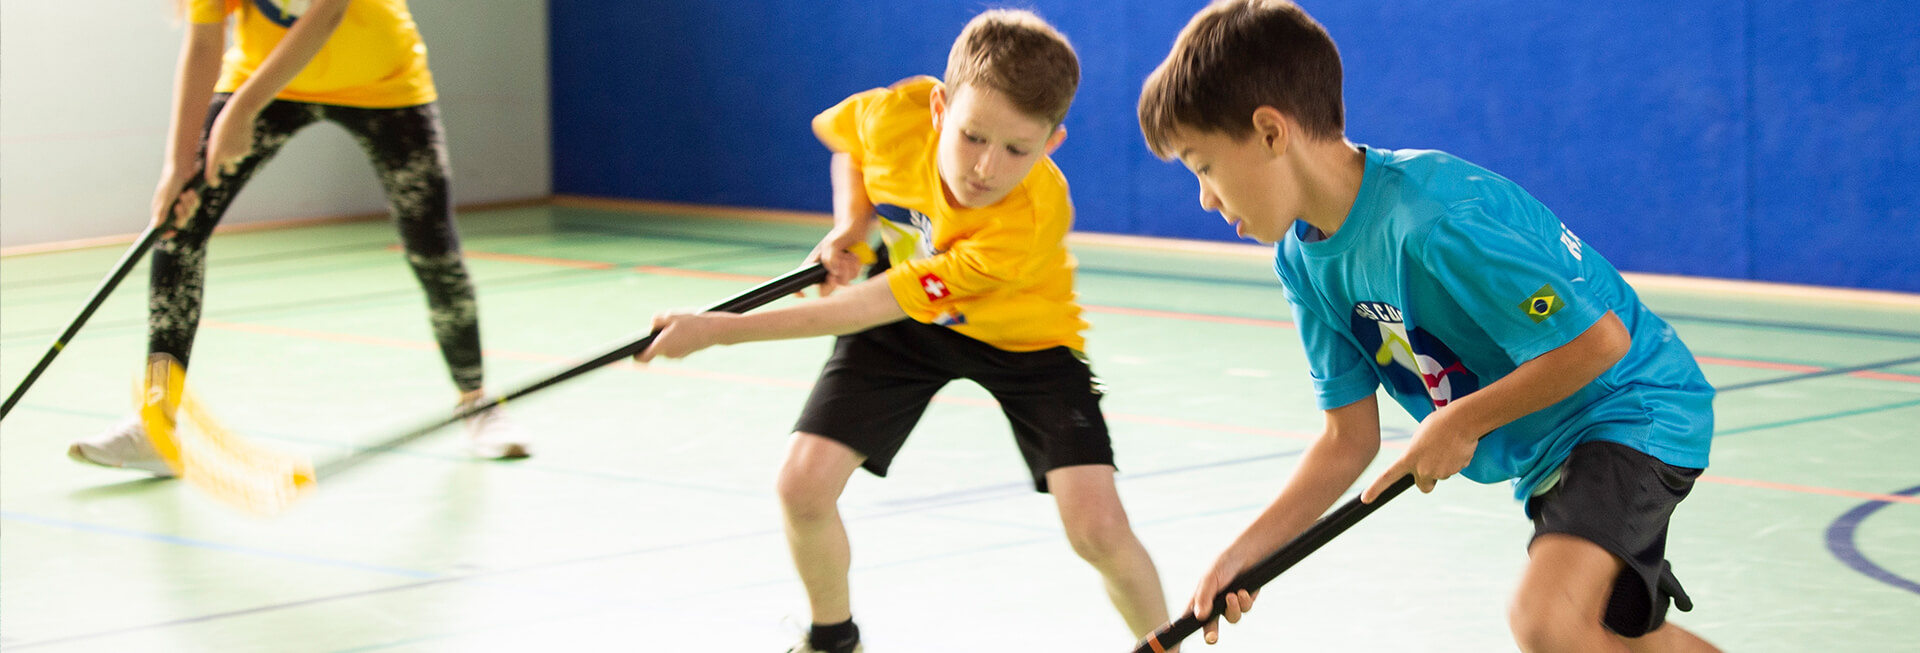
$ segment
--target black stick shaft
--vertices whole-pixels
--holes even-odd
[[[1270,556],[1235,577],[1221,594],[1214,597],[1209,622],[1225,611],[1227,595],[1243,590],[1256,591],[1288,569],[1413,485],[1414,477],[1408,474],[1392,484],[1370,503],[1363,503],[1359,497],[1355,497],[1322,518]],[[1147,637],[1134,649],[1134,653],[1162,653],[1201,629],[1205,623],[1190,609],[1179,618],[1163,626]]]
[[[655,334],[650,332],[642,337],[626,341],[588,360],[496,397],[484,398],[448,417],[437,419],[383,440],[375,444],[363,446],[340,458],[316,467],[316,475],[323,478],[334,475],[449,425],[505,403],[574,378],[642,352],[654,341]],[[827,269],[819,264],[813,264],[798,269],[706,308],[706,312],[744,313],[823,281],[827,278]]]
[[[86,322],[137,264],[139,259],[158,239],[163,229],[158,225],[150,225],[134,244],[124,253],[111,272],[98,286],[89,300],[68,326],[54,341],[49,349],[27,375],[0,406],[0,418],[4,418],[20,400],[28,389],[50,365],[53,360],[72,340]]]

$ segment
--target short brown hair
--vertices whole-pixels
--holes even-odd
[[[1297,121],[1310,139],[1326,140],[1344,137],[1341,61],[1337,48],[1325,29],[1295,3],[1285,0],[1218,0],[1195,15],[1178,36],[1169,55],[1144,83],[1138,109],[1140,124],[1151,151],[1165,159],[1169,141],[1181,129],[1224,134],[1237,139],[1252,132],[1251,115],[1259,106],[1270,106]]]
[[[1063,121],[1077,89],[1080,73],[1076,54],[1064,35],[1033,13],[1025,10],[996,9],[983,12],[969,22],[951,47],[944,83],[955,91],[962,85],[990,88],[1004,95],[1021,112],[1057,125]]]

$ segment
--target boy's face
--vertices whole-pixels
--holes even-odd
[[[935,130],[940,131],[936,159],[939,173],[950,199],[957,205],[969,208],[990,206],[1004,199],[1042,158],[1055,150],[1065,138],[1065,129],[1019,111],[997,90],[968,86],[949,89],[943,86],[934,88],[931,103]]]
[[[1169,139],[1169,151],[1196,176],[1200,187],[1200,204],[1204,209],[1220,213],[1240,237],[1271,245],[1283,239],[1301,210],[1300,184],[1288,170],[1286,158],[1276,152],[1269,135],[1257,130],[1246,137],[1237,139],[1223,133],[1182,130]]]

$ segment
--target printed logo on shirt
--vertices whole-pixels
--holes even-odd
[[[933,319],[932,324],[946,327],[965,325],[967,322],[965,315],[954,311],[944,311]]]
[[[306,13],[312,0],[254,0],[254,4],[265,18],[279,26],[286,28],[290,28],[300,15]]]
[[[882,203],[875,206],[875,214],[881,218],[879,222],[882,239],[889,253],[889,261],[896,264],[908,261],[929,258],[941,252],[933,243],[933,226],[930,217],[920,212],[894,205]]]
[[[1550,284],[1544,286],[1523,302],[1519,306],[1536,324],[1542,322],[1563,308],[1566,304],[1553,291]]]
[[[919,277],[920,286],[930,301],[938,301],[949,296],[950,292],[945,283],[940,277],[933,273],[929,273]]]
[[[1434,407],[1441,407],[1478,389],[1478,377],[1466,369],[1449,347],[1419,327],[1408,330],[1402,310],[1385,302],[1357,302],[1354,307],[1350,326],[1355,337],[1379,367],[1380,376],[1396,396],[1426,396]]]
[[[1568,249],[1575,260],[1583,260],[1582,241],[1568,228],[1563,223],[1560,238],[1561,243]]]

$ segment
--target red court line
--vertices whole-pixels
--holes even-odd
[[[1138,308],[1082,304],[1086,312],[1261,327],[1294,328],[1295,324],[1291,321],[1203,314]],[[760,275],[706,271],[658,266],[637,266],[631,269],[636,272],[682,277],[749,282],[765,281],[773,277]],[[1703,356],[1695,356],[1700,364],[1806,373],[1820,372],[1827,368],[1809,365]],[[608,263],[541,257],[525,257],[469,251],[470,256],[575,267],[589,267],[593,269],[613,269],[613,265]],[[1848,373],[1845,375],[1872,380],[1920,384],[1920,375],[1915,375],[1867,370]]]
[[[1867,370],[1850,373],[1849,376],[1876,380],[1913,383],[1920,383],[1920,375],[1915,375],[1885,372]]]
[[[436,343],[371,336],[212,320],[203,320],[203,327],[259,334],[424,351],[438,350]],[[1312,441],[1319,434],[1126,413],[1106,412],[1108,420],[1174,428],[1211,431]],[[1764,489],[1877,501],[1920,505],[1920,497],[1914,497],[1706,475],[1700,481]],[[616,364],[611,367],[653,374],[795,389],[812,387],[812,382],[686,369],[669,366],[641,365],[629,362]],[[486,357],[560,364],[577,362],[581,359],[535,353],[490,349],[483,352]],[[967,397],[936,397],[935,402],[980,407],[996,407],[997,403],[990,400]],[[1404,449],[1406,442],[1385,442],[1383,448]]]
[[[1115,314],[1142,317],[1173,319],[1250,326],[1292,328],[1296,325],[1290,321],[1200,314],[1148,309],[1094,305],[1082,305],[1086,312]]]
[[[581,269],[604,270],[610,270],[616,267],[613,263],[558,258],[508,254],[468,250],[463,253],[468,258],[555,266]]]
[[[1703,356],[1696,356],[1696,361],[1702,364],[1749,368],[1756,369],[1764,369],[1802,373],[1818,372],[1825,369],[1817,366],[1797,364]]]
[[[644,265],[633,267],[632,271],[640,273],[689,278],[751,282],[763,282],[774,278],[759,275],[698,270],[658,266]]]
[[[1920,505],[1920,497],[1866,492],[1735,478],[1707,475],[1702,475],[1697,480],[1729,485],[1831,496],[1894,503],[1903,503]]]
[[[482,259],[482,261],[507,261],[507,263],[532,263],[532,265],[553,265],[553,267],[572,267],[572,269],[614,269],[615,265],[601,261],[586,261],[586,259],[558,259],[549,255],[499,254],[499,252],[476,252],[476,250],[466,250],[460,253],[469,259]],[[387,252],[399,252],[399,246],[386,246]]]
[[[205,319],[201,322],[205,328],[333,342],[423,351],[437,351],[436,343],[381,337]],[[1112,421],[1159,426],[1311,441],[1318,438],[1319,434],[1107,411],[1103,415]],[[813,382],[687,369],[668,365],[643,365],[627,362],[609,366],[654,374],[796,389],[812,388]],[[576,363],[586,359],[498,349],[485,349],[483,355],[490,358],[560,364]],[[947,404],[997,408],[997,402],[979,398],[937,396],[934,401]],[[1401,448],[1402,443],[1386,443],[1389,448]]]
[[[1695,356],[1698,362],[1705,365],[1714,365],[1755,369],[1763,369],[1804,373],[1818,373],[1826,370],[1826,368],[1811,365],[1703,356]],[[1845,375],[1873,380],[1909,383],[1920,383],[1920,375],[1915,375],[1868,370],[1845,373]]]
[[[437,343],[352,334],[325,332],[257,324],[227,322],[208,318],[201,321],[202,327],[222,330],[301,338],[323,341],[429,351],[437,351]],[[494,354],[490,350],[487,355]]]

